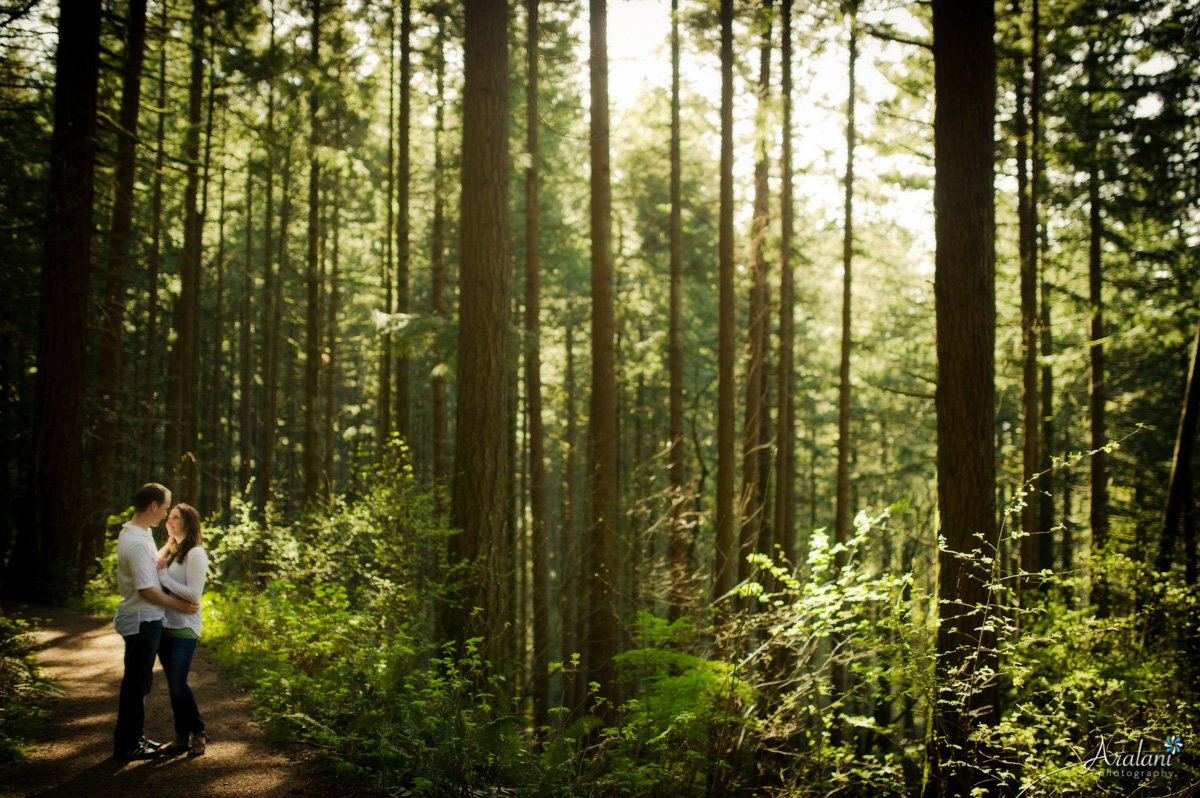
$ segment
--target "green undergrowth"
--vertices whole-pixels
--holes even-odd
[[[29,737],[41,719],[40,711],[45,699],[52,691],[51,685],[43,679],[36,659],[37,653],[42,647],[36,639],[36,622],[6,615],[0,612],[0,782],[23,760]]]

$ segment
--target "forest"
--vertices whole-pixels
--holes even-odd
[[[204,646],[250,689],[264,722],[390,796],[1183,796],[1200,794],[1200,627],[1193,455],[1200,407],[1200,3],[1189,0],[128,0],[0,1],[0,565],[0,593],[12,600],[113,611],[116,538],[141,484],[159,481],[201,512],[211,565]]]

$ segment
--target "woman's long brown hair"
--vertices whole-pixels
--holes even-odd
[[[179,512],[185,534],[174,557],[174,561],[183,562],[191,549],[203,545],[200,517],[197,511],[191,506],[185,503],[179,503],[175,507]]]

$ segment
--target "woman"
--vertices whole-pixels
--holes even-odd
[[[206,736],[204,723],[187,680],[190,667],[202,630],[202,611],[190,616],[168,607],[158,654],[168,685],[174,718],[175,739],[158,749],[165,754],[187,751],[190,757],[205,753]],[[208,565],[208,557],[202,545],[201,523],[197,511],[189,505],[180,502],[170,513],[166,522],[168,541],[158,552],[159,578],[165,591],[186,601],[200,602]]]

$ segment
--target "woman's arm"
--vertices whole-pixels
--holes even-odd
[[[165,571],[160,572],[162,584],[173,594],[191,602],[199,602],[203,591],[208,563],[207,553],[202,549],[192,549],[184,562],[186,585],[175,580]]]

